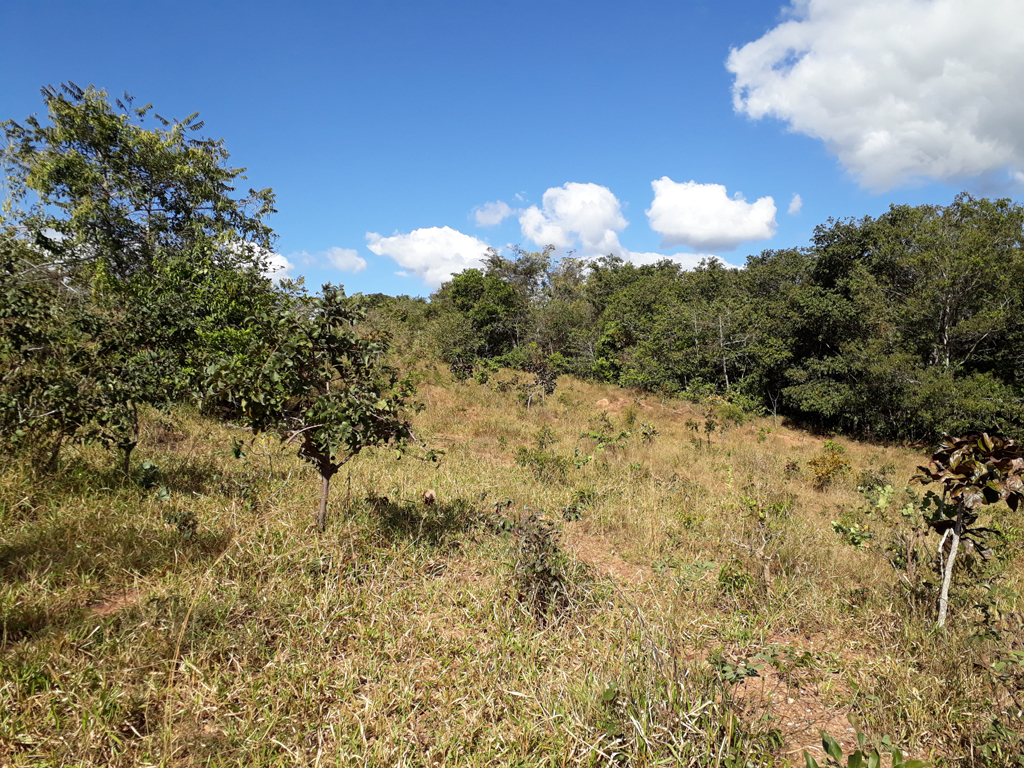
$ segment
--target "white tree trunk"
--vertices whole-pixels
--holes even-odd
[[[951,530],[952,536],[952,540],[950,552],[945,565],[939,599],[938,608],[939,608],[937,624],[939,628],[943,628],[946,620],[948,605],[948,595],[952,572],[959,545],[960,538],[955,527]]]

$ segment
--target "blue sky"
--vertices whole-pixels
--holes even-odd
[[[806,245],[816,225],[831,217],[877,215],[893,203],[948,203],[957,192],[1019,197],[1024,159],[1024,4],[1016,0],[801,0],[793,5],[757,0],[654,2],[245,2],[62,2],[7,0],[1,4],[0,120],[43,112],[39,86],[67,81],[133,94],[166,116],[184,117],[199,109],[207,135],[225,139],[233,164],[248,167],[249,184],[277,191],[276,250],[314,288],[329,280],[354,291],[428,295],[449,273],[476,264],[484,246],[538,248],[548,241],[584,256],[612,252],[641,263],[665,255],[688,265],[707,253],[737,265],[764,249]]]

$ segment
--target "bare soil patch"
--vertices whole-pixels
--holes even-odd
[[[610,576],[618,582],[634,585],[639,585],[650,581],[654,573],[648,567],[630,563],[614,552],[611,543],[603,537],[577,532],[566,532],[565,545],[574,551],[580,559],[592,566],[600,573]]]
[[[141,595],[141,590],[137,589],[126,589],[91,603],[87,606],[87,610],[93,615],[101,617],[106,617],[119,612],[125,608],[138,602]]]

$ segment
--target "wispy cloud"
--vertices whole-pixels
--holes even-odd
[[[475,209],[473,213],[477,225],[485,227],[495,226],[499,224],[505,219],[513,215],[515,211],[506,203],[500,200],[495,202],[489,202]]]
[[[359,256],[356,250],[337,247],[332,247],[325,250],[311,253],[302,251],[289,254],[289,258],[307,266],[314,266],[328,263],[339,271],[350,273],[357,273],[366,269],[367,263],[365,259]]]

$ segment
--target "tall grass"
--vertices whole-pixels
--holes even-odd
[[[873,739],[888,735],[908,752],[946,764],[984,764],[983,748],[1009,750],[1014,730],[1012,676],[994,674],[992,665],[1014,647],[1012,596],[1022,577],[1012,549],[984,574],[1003,596],[1001,626],[973,606],[987,592],[963,574],[948,633],[935,634],[928,592],[913,593],[885,555],[888,536],[912,525],[900,511],[911,500],[902,490],[921,452],[836,439],[852,469],[823,488],[807,463],[822,452],[823,439],[757,419],[707,438],[686,425],[705,416],[698,404],[642,399],[616,388],[562,379],[554,395],[525,409],[515,396],[436,372],[422,379],[416,436],[446,454],[437,465],[381,452],[359,456],[337,479],[325,535],[310,529],[318,488],[313,472],[276,444],[184,412],[148,415],[137,459],[156,466],[127,480],[116,475],[113,458],[94,448],[71,453],[55,477],[37,478],[14,464],[3,468],[0,500],[0,765],[766,765],[802,764],[801,748],[816,749],[818,726],[851,745],[850,713]],[[522,584],[542,572],[565,596],[537,607]],[[877,475],[894,488],[888,508],[874,508],[858,484]],[[549,531],[542,569],[530,565],[532,519]],[[870,546],[852,546],[832,529],[833,520],[867,527]],[[631,436],[602,447],[589,433],[608,427]],[[546,475],[533,467],[546,457],[565,469]],[[1007,531],[1024,529],[1021,518],[1001,513]],[[638,437],[641,422],[658,429],[650,443]],[[231,438],[245,442],[243,458],[232,456]],[[518,460],[520,447],[536,453],[534,464]],[[436,505],[422,503],[427,488],[435,491]]]

